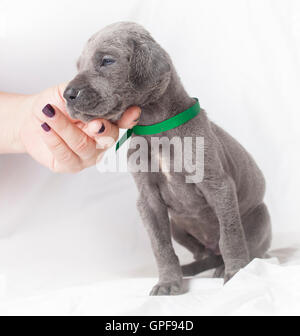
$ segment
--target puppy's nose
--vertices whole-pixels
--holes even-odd
[[[63,95],[66,100],[70,103],[74,103],[79,95],[80,90],[75,88],[71,88],[73,87],[69,88],[68,88],[65,90]]]

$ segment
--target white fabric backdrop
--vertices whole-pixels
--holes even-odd
[[[296,0],[250,0],[204,1],[146,0],[109,1],[89,0],[81,3],[67,0],[35,1],[0,0],[0,91],[32,93],[74,77],[75,62],[89,36],[107,24],[122,20],[135,21],[145,26],[170,54],[190,95],[197,96],[211,119],[227,130],[250,151],[263,171],[267,181],[266,203],[270,209],[276,241],[287,247],[293,244],[289,237],[296,243],[300,241],[299,209],[299,143],[300,33],[300,2]],[[75,175],[54,175],[38,165],[25,155],[1,155],[0,160],[0,296],[6,300],[70,286],[93,283],[106,279],[155,276],[155,267],[148,239],[135,209],[136,189],[129,174],[100,174],[94,167]],[[180,256],[188,259],[188,254],[179,249]]]

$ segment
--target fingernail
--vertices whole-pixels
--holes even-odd
[[[51,118],[55,115],[55,111],[53,107],[49,104],[47,104],[42,110],[42,111],[46,116]]]
[[[139,121],[139,118],[138,118],[133,121],[135,122]]]
[[[103,123],[102,125],[98,132],[100,134],[104,132],[105,131],[105,127]]]
[[[43,123],[42,125],[41,123],[41,127],[42,127],[44,131],[48,132],[52,129],[50,127],[47,123]]]

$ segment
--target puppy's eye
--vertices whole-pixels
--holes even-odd
[[[116,62],[115,61],[115,60],[111,58],[103,58],[101,64],[101,66],[105,66],[110,65]]]

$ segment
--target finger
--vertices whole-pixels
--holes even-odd
[[[63,96],[64,91],[68,83],[66,82],[64,83],[62,83],[52,88],[53,90],[53,98],[51,101],[53,104],[65,114],[68,116],[69,116],[66,109],[66,102]]]
[[[97,144],[97,148],[100,149],[107,149],[111,147],[117,140],[119,136],[119,130],[118,126],[115,125],[104,119],[99,119],[89,122],[84,130],[90,137],[94,138]]]
[[[141,111],[140,107],[136,106],[131,106],[133,107],[130,107],[126,110],[121,118],[118,122],[118,126],[121,128],[123,128],[127,129],[131,128],[137,124],[140,117]]]
[[[52,154],[54,159],[49,164],[51,170],[58,172],[73,172],[81,170],[81,160],[66,144],[46,122],[41,125],[41,135],[42,139]]]
[[[42,112],[35,112],[36,117],[41,121],[41,123],[45,122],[62,138],[69,148],[81,158],[85,160],[89,159],[95,155],[96,149],[96,145],[94,140],[89,137],[86,133],[81,130],[75,125],[57,108],[48,104],[43,108]]]

